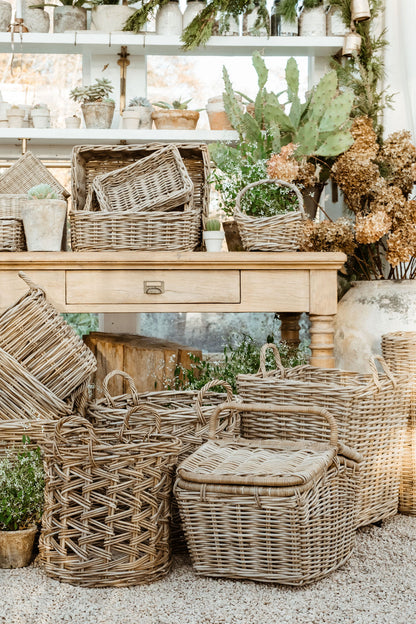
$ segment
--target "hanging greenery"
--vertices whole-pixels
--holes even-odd
[[[303,5],[303,9],[311,9],[323,5],[323,0],[304,0],[301,3],[300,0],[281,0],[278,7],[278,12],[286,21],[290,23],[294,23],[298,15],[298,11]]]

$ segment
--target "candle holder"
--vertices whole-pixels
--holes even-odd
[[[29,32],[27,27],[25,26],[23,18],[15,18],[14,22],[9,25],[8,32],[17,33],[22,33]]]

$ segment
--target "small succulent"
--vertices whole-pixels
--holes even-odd
[[[106,101],[114,102],[108,97],[114,88],[109,79],[104,78],[100,79],[95,79],[95,84],[84,86],[76,87],[70,91],[70,98],[76,102],[87,103]]]
[[[140,97],[135,97],[130,100],[128,107],[140,107],[138,106],[145,107],[149,107],[149,109],[152,105],[150,101],[145,97],[139,96]]]
[[[217,219],[208,219],[206,222],[205,226],[205,230],[208,231],[219,231],[221,227],[220,221]]]
[[[33,200],[48,199],[58,199],[58,196],[55,190],[48,184],[39,184],[29,189],[28,194],[28,198]]]
[[[164,109],[171,109],[184,110],[188,109],[188,105],[191,100],[192,99],[189,99],[181,103],[181,100],[174,100],[170,103],[163,101],[159,101],[154,103],[154,105]]]

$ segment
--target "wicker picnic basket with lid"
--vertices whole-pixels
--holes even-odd
[[[248,251],[270,251],[274,252],[287,251],[296,251],[299,247],[299,237],[303,220],[306,219],[302,195],[295,185],[282,180],[270,179],[264,179],[245,186],[237,195],[234,216],[244,248]],[[245,193],[251,189],[264,184],[275,184],[278,188],[282,186],[289,189],[295,193],[298,203],[298,210],[268,217],[260,217],[247,215],[241,208],[241,200]]]
[[[28,291],[14,304],[4,311],[0,316],[0,347],[19,362],[32,375],[58,398],[62,400],[70,399],[80,394],[80,388],[87,384],[91,375],[96,369],[96,360],[89,348],[81,340],[73,329],[46,298],[45,292],[23,273],[19,271],[19,275],[29,287]]]
[[[401,468],[401,473],[399,499],[399,512],[416,516],[416,332],[408,332],[398,331],[384,334],[381,341],[382,353],[393,373],[399,375],[408,375],[411,386],[411,400],[408,414]]]
[[[140,212],[176,210],[181,207],[185,210],[192,208],[193,184],[177,148],[173,145],[169,145],[151,153],[147,156],[122,168],[94,177],[93,186],[101,211],[131,211]]]
[[[373,360],[371,374],[359,374],[354,372],[308,366],[299,366],[292,369],[283,369],[276,345],[267,344],[262,347],[259,373],[237,376],[238,391],[244,402],[263,402],[311,405],[327,409],[337,420],[340,441],[361,453],[364,459],[361,469],[361,484],[358,499],[358,527],[382,520],[397,513],[400,477],[400,465],[406,420],[410,402],[410,388],[407,377],[392,375],[384,361],[385,374],[378,374]],[[314,439],[325,441],[327,437],[321,427],[319,421],[284,418],[275,419],[267,415],[245,413],[241,421],[241,434],[248,438],[269,438],[278,437],[288,430],[308,439],[313,434]],[[266,371],[265,358],[267,349],[272,349],[276,360],[276,370]]]
[[[26,248],[26,243],[22,220],[18,218],[10,217],[4,217],[0,216],[0,251],[11,251],[15,252],[24,251]]]
[[[118,432],[111,438],[106,430],[94,429],[88,421],[76,415],[61,419],[56,425],[53,442],[44,447],[44,459],[46,471],[45,502],[39,546],[41,562],[47,575],[64,582],[89,587],[126,586],[152,582],[168,573],[171,563],[169,536],[169,522],[173,467],[181,445],[177,438],[159,432],[158,413],[150,406],[143,405],[131,408]],[[153,415],[154,423],[145,436],[134,431],[129,422],[129,415],[134,412]]]
[[[0,178],[0,194],[20,194],[25,193],[34,186],[43,183],[49,184],[56,192],[60,198],[65,199],[69,197],[69,193],[58,181],[35,155],[28,151],[20,157]]]
[[[328,422],[330,430],[328,443],[319,443],[288,436],[277,439],[248,440],[240,437],[230,440],[215,438],[216,421],[224,406],[217,407],[211,419],[210,440],[182,463],[178,468],[174,490],[179,506],[194,569],[197,574],[300,585],[322,578],[343,564],[349,558],[353,546],[356,523],[356,500],[358,485],[358,468],[361,458],[357,452],[338,443],[336,421],[326,410],[313,407],[234,403],[242,418],[247,409],[254,415],[258,412],[267,413],[274,418],[290,416],[293,420],[300,414],[321,419],[321,428]]]

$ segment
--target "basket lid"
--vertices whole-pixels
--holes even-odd
[[[277,440],[240,440],[236,442],[225,440],[209,440],[183,462],[178,469],[178,476],[183,480],[198,483],[225,485],[242,485],[258,487],[282,487],[305,486],[320,477],[332,463],[337,453],[337,448],[323,444],[303,441]]]

